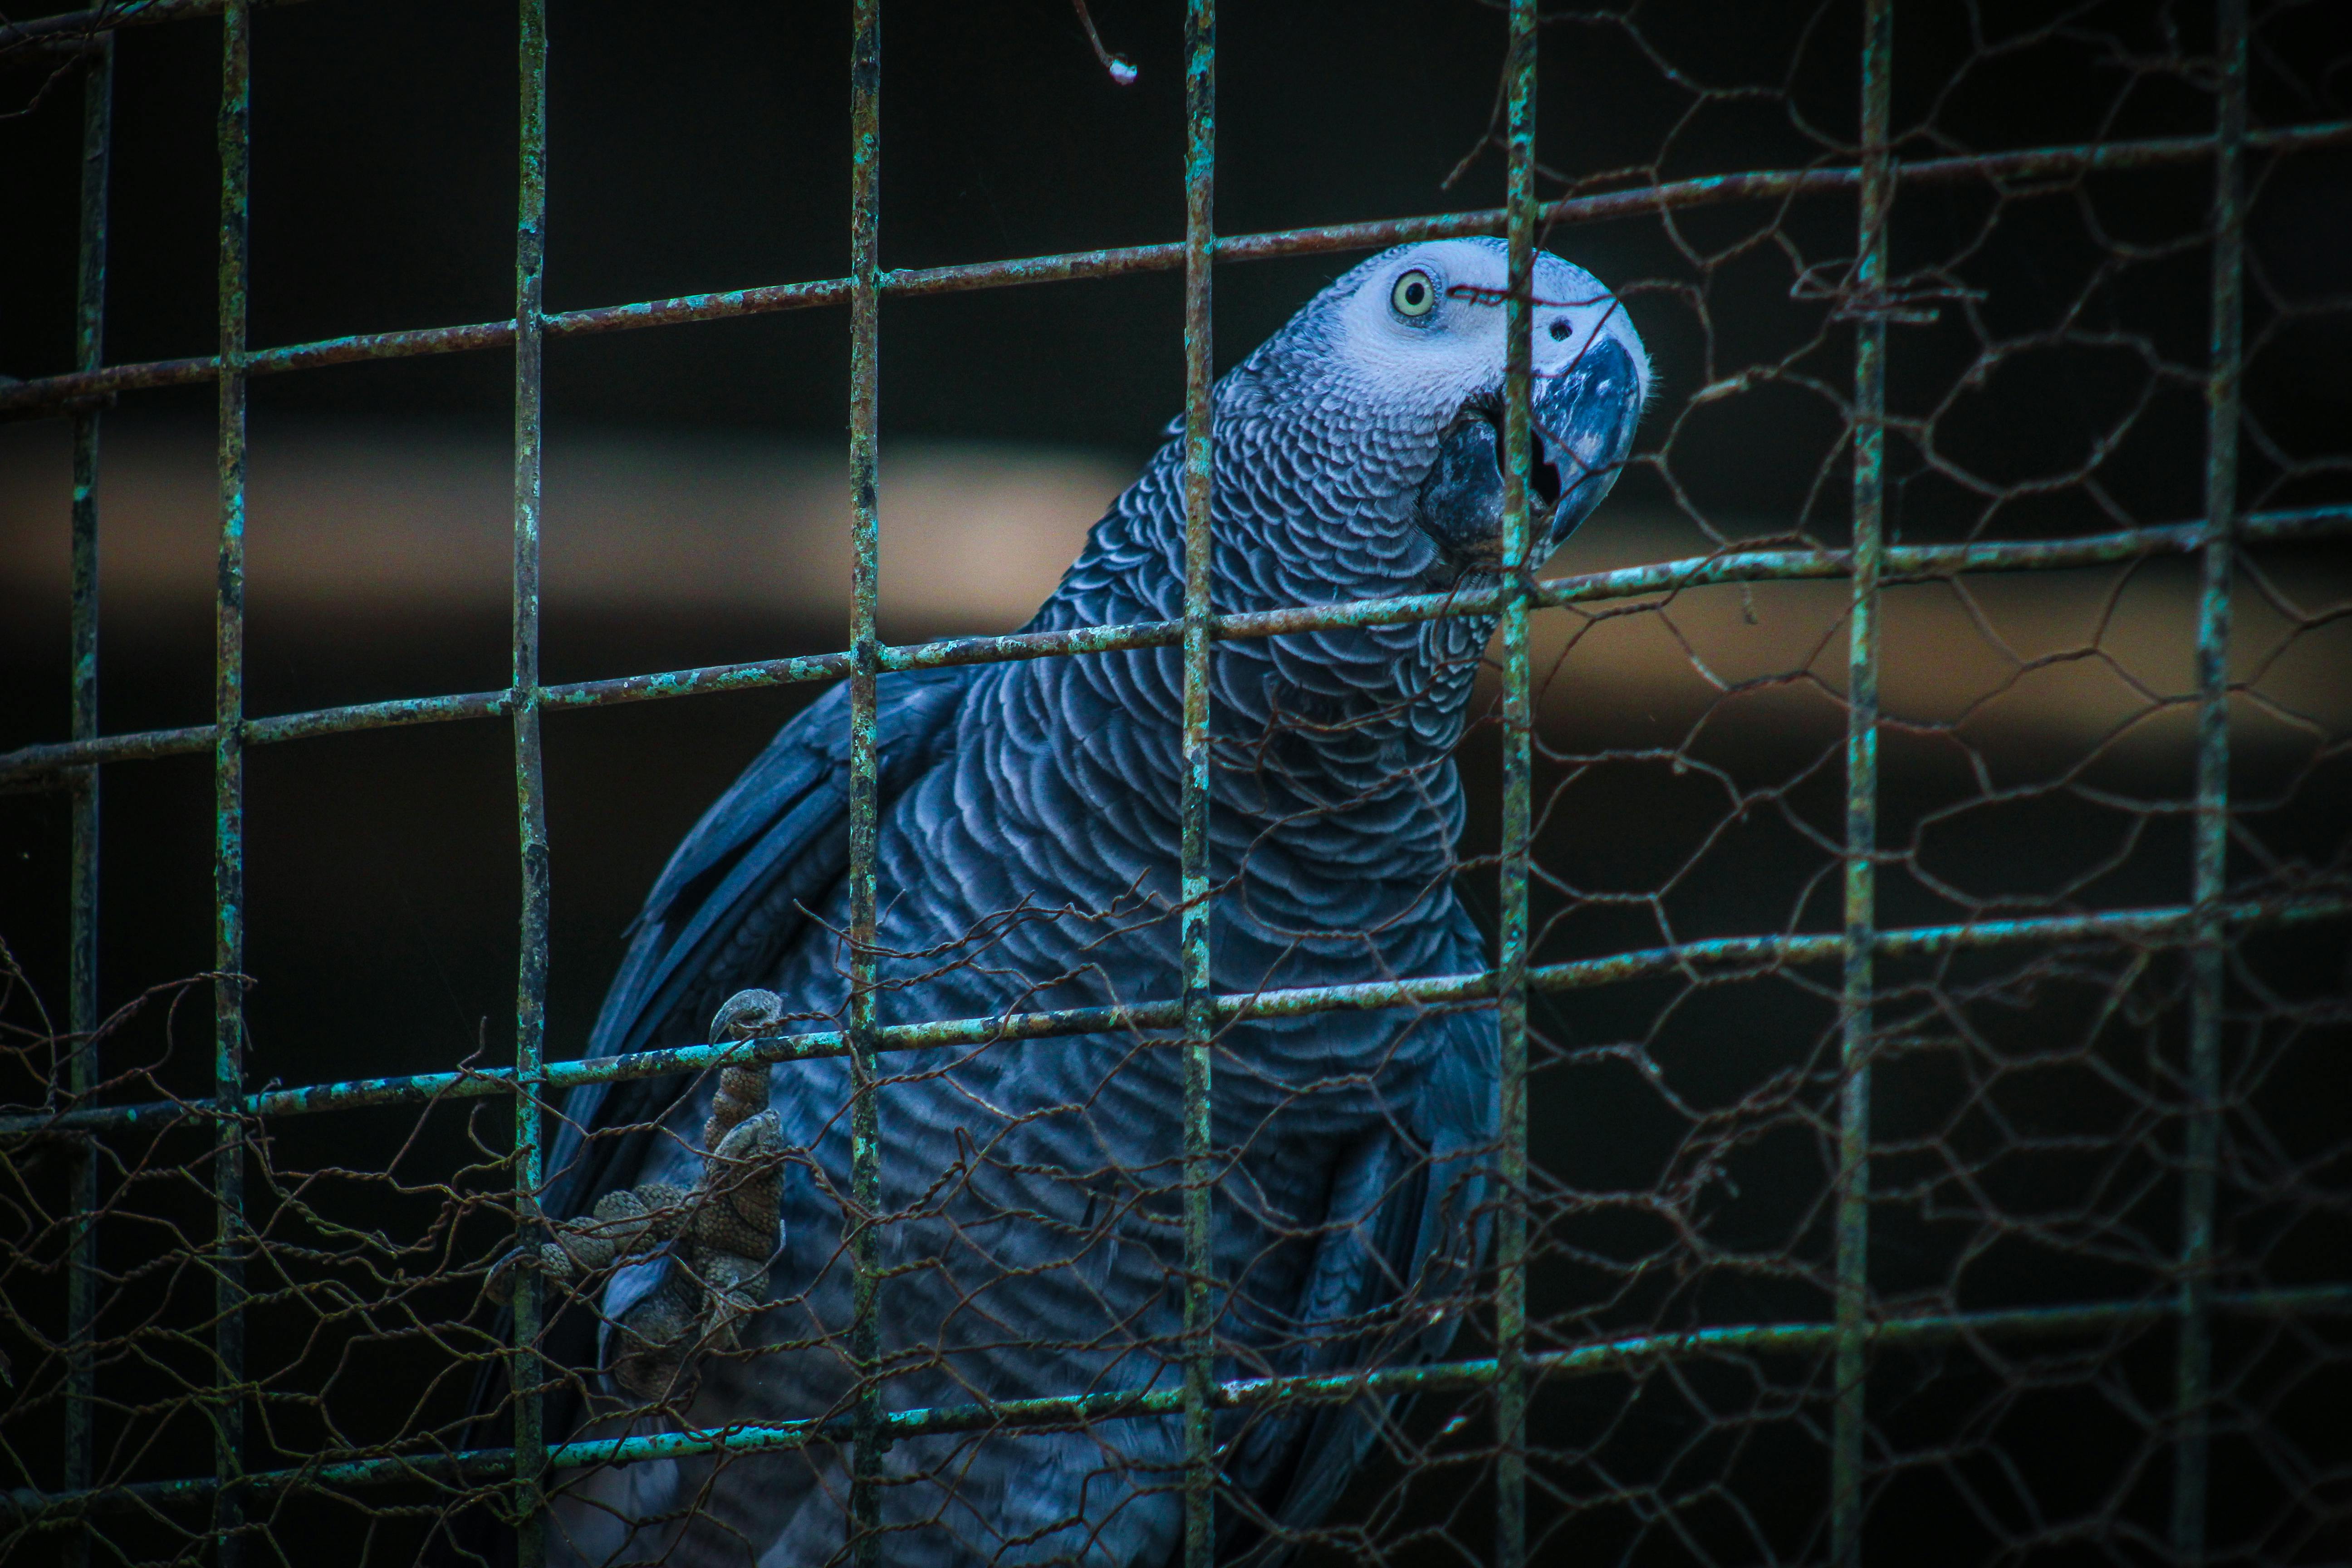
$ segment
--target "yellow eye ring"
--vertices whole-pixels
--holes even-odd
[[[1391,308],[1400,315],[1411,319],[1424,317],[1433,310],[1437,294],[1434,281],[1427,272],[1415,268],[1400,275],[1391,288]]]

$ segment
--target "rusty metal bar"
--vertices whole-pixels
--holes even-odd
[[[515,355],[510,694],[520,871],[520,906],[515,1042],[514,1169],[517,1244],[534,1249],[541,1234],[538,1198],[543,1177],[545,1011],[549,972],[551,868],[546,813],[540,676],[541,632],[540,574],[544,407],[541,311],[545,255],[547,0],[519,0],[519,159],[515,268],[517,338]],[[520,1270],[513,1298],[509,1380],[514,1399],[516,1560],[519,1568],[537,1568],[545,1559],[543,1368],[536,1350],[544,1327],[544,1280],[537,1270]]]
[[[1830,1560],[1834,1568],[1857,1568],[1861,1561],[1862,1484],[1866,1437],[1864,1336],[1867,1303],[1870,1068],[1876,857],[1878,677],[1881,637],[1879,580],[1884,563],[1885,290],[1892,15],[1888,0],[1866,0],[1861,79],[1864,180],[1860,191],[1858,250],[1853,282],[1856,315],[1853,509],[1848,678],[1843,922],[1847,936],[1841,1017],[1838,1177],[1835,1192],[1835,1320],[1841,1331],[1833,1365],[1835,1401],[1832,1439]]]
[[[2226,895],[2229,827],[2229,661],[2243,345],[2244,146],[2248,114],[2248,22],[2246,0],[2217,0],[2217,97],[2207,414],[2206,537],[2202,543],[2197,649],[2199,706],[2191,898],[2197,935],[2190,952],[2191,984],[2179,1297],[2180,1322],[2176,1371],[2177,1433],[2170,1532],[2175,1563],[2195,1568],[2207,1559],[2211,1343],[2210,1321],[2221,1115],[2221,1058],[2227,951],[2217,911]]]
[[[848,1042],[852,1088],[849,1247],[854,1270],[850,1355],[858,1381],[853,1436],[848,1537],[855,1568],[872,1568],[880,1559],[879,1480],[887,1444],[877,1436],[882,1417],[879,1228],[881,1218],[877,988],[878,788],[877,738],[880,646],[876,622],[878,594],[877,433],[878,413],[880,0],[854,0],[851,62],[852,267],[848,476],[852,500],[852,599],[850,621],[849,942]]]
[[[190,1118],[226,1114],[253,1118],[302,1115],[373,1105],[418,1104],[509,1092],[511,1069],[484,1068],[336,1082],[263,1091],[232,1100],[168,1100],[0,1117],[0,1137],[68,1135],[100,1128],[161,1128]],[[1840,934],[1721,937],[1529,968],[1528,987],[1549,993],[1584,990],[1669,973],[1709,984],[1791,967],[1843,961],[1846,940]],[[2118,942],[2150,948],[2188,945],[2196,920],[2192,906],[2179,906],[1880,931],[1874,942],[1880,957],[1913,957],[2031,942]],[[960,1048],[1105,1031],[1161,1031],[1181,1028],[1181,1002],[1170,1000],[879,1026],[877,1051]],[[550,1092],[584,1084],[715,1070],[724,1066],[845,1056],[850,1051],[847,1031],[816,1031],[739,1044],[709,1044],[546,1064],[541,1081]],[[1213,1000],[1218,1023],[1335,1011],[1484,1004],[1495,999],[1496,974],[1486,973],[1220,995]],[[2307,923],[2352,914],[2352,892],[2224,904],[2219,917],[2230,931]]]
[[[1503,452],[1501,815],[1497,882],[1496,1008],[1500,1051],[1499,1191],[1496,1215],[1496,1563],[1499,1568],[1522,1568],[1528,1561],[1527,1489],[1528,1204],[1528,1033],[1530,866],[1532,840],[1533,698],[1528,638],[1528,558],[1530,538],[1533,279],[1538,208],[1535,151],[1538,21],[1537,0],[1510,0],[1504,83],[1507,99],[1507,278]]]
[[[1882,582],[1888,584],[1936,580],[1959,573],[2060,570],[2198,552],[2206,536],[2202,522],[2169,525],[2071,540],[1886,548]],[[1850,551],[1729,552],[1542,581],[1529,592],[1532,607],[1554,607],[1738,583],[1844,579],[1852,574]],[[542,687],[540,700],[545,709],[581,709],[841,679],[851,671],[852,654],[831,653]],[[879,648],[881,672],[1181,645],[1181,620],[992,637],[971,637]],[[1261,637],[1331,628],[1381,626],[1499,610],[1503,589],[1494,588],[1212,616],[1210,635],[1219,639]],[[247,746],[380,728],[504,716],[509,697],[504,689],[352,705],[247,721],[245,736]],[[205,724],[30,746],[0,755],[0,787],[37,780],[83,764],[191,753],[211,749],[215,730]],[[2352,531],[2352,504],[2247,514],[2236,531],[2242,544],[2315,541]]]
[[[1749,201],[1781,201],[1851,193],[1860,185],[1861,170],[1852,166],[1801,170],[1767,170],[1704,176],[1545,204],[1538,215],[1543,226],[1592,223]],[[2035,148],[1895,164],[1897,184],[2029,181],[2197,161],[2212,156],[2211,137],[2188,137]],[[854,279],[840,278],[698,294],[559,313],[545,319],[549,337],[563,338],[845,304],[854,292]],[[878,272],[879,292],[911,297],[1182,268],[1185,247],[1172,242],[947,267]],[[1502,233],[1506,212],[1497,208],[1228,237],[1218,242],[1218,260],[1233,262],[1378,248],[1430,238]],[[506,321],[357,335],[284,346],[247,356],[247,374],[275,374],[357,362],[492,349],[512,342],[513,322]],[[197,357],[129,364],[27,380],[0,388],[0,417],[60,411],[77,401],[133,389],[201,383],[217,374],[217,358]],[[2247,150],[2282,153],[2352,144],[2352,120],[2250,132]]]
[[[231,1103],[242,1094],[244,1049],[245,870],[243,718],[247,405],[244,361],[247,318],[250,143],[250,0],[229,0],[223,11],[222,84],[216,128],[220,172],[217,290],[221,374],[217,383],[218,552],[216,571],[214,771],[215,796],[215,1097]],[[236,1486],[245,1424],[245,1124],[234,1116],[215,1122],[213,1177],[215,1204],[215,1536],[219,1568],[233,1568],[241,1559],[242,1501]]]
[[[1528,1357],[1527,1374],[1546,1381],[1644,1372],[1659,1366],[1711,1357],[1833,1353],[1841,1332],[1834,1322],[1769,1322],[1728,1325],[1604,1340]],[[2161,1322],[2178,1312],[2174,1301],[2161,1297],[1882,1320],[1867,1330],[1873,1346],[1899,1347],[2096,1333]],[[890,1441],[938,1433],[1066,1429],[1104,1420],[1181,1412],[1181,1391],[1150,1390],[1045,1396],[887,1413],[882,1425]],[[1250,1378],[1218,1384],[1211,1394],[1219,1409],[1340,1403],[1364,1397],[1493,1386],[1499,1373],[1494,1359],[1481,1359],[1331,1374]],[[769,1426],[744,1426],[569,1443],[550,1449],[549,1462],[562,1468],[658,1461],[702,1454],[777,1452],[842,1440],[856,1429],[852,1419],[836,1416]],[[512,1450],[488,1449],[328,1460],[247,1478],[247,1489],[257,1494],[354,1488],[410,1481],[457,1482],[494,1479],[511,1471]],[[16,1490],[0,1494],[0,1514],[81,1516],[102,1511],[162,1509],[201,1502],[214,1487],[207,1478],[119,1483],[72,1495]],[[2240,1316],[2281,1318],[2352,1311],[2352,1285],[2321,1285],[2215,1296],[2213,1310]]]
[[[1860,71],[1863,180],[1859,188],[1857,254],[1846,310],[1855,319],[1852,580],[1848,666],[1843,922],[1846,939],[1841,1009],[1837,1179],[1834,1190],[1834,1318],[1840,1331],[1832,1371],[1834,1391],[1830,1512],[1832,1568],[1860,1568],[1866,1439],[1870,1116],[1878,800],[1877,736],[1881,627],[1880,585],[1885,563],[1884,497],[1887,221],[1894,191],[1890,167],[1893,0],[1864,0]]]
[[[83,1140],[73,1149],[69,1179],[74,1221],[68,1260],[67,1382],[63,1482],[68,1490],[87,1488],[93,1479],[96,1408],[94,1328],[100,1304],[97,1218],[100,1204],[100,1159],[94,1143]],[[68,899],[68,1092],[79,1101],[102,1079],[96,1037],[101,1015],[98,982],[101,786],[98,769],[91,765],[71,774],[71,856]],[[114,42],[110,34],[99,42],[87,65],[83,87],[79,238],[75,342],[77,368],[94,371],[102,361]],[[96,739],[99,721],[98,650],[100,589],[98,484],[100,411],[93,407],[75,411],[71,515],[70,730],[77,741]],[[66,1545],[69,1568],[82,1568],[89,1560],[89,1540],[78,1532]]]
[[[1186,378],[1183,447],[1184,557],[1180,875],[1181,907],[1180,952],[1183,1038],[1181,1125],[1183,1274],[1181,1414],[1183,1432],[1184,1568],[1213,1568],[1215,1455],[1212,1391],[1215,1379],[1216,1283],[1214,1274],[1212,1055],[1215,1026],[1213,980],[1210,814],[1212,810],[1211,648],[1214,432],[1212,272],[1216,247],[1213,226],[1216,35],[1214,0],[1188,0],[1184,25],[1186,226],[1183,324]]]

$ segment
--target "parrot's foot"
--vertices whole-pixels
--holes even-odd
[[[767,1264],[777,1249],[782,1163],[787,1152],[777,1115],[769,1109],[769,1071],[764,1064],[723,1068],[705,1128],[704,1173],[692,1191],[680,1195],[672,1265],[661,1283],[615,1319],[618,1340],[611,1368],[615,1383],[631,1397],[650,1401],[670,1394],[693,1354],[739,1348],[740,1325],[758,1311],[767,1285]],[[772,992],[740,991],[720,1007],[710,1026],[713,1042],[751,1039],[773,1031],[782,1021],[782,1004]]]
[[[517,1247],[497,1261],[486,1280],[485,1292],[496,1302],[509,1301],[520,1273],[532,1268],[568,1289],[582,1290],[612,1269],[668,1249],[673,1262],[658,1286],[625,1310],[613,1323],[619,1339],[612,1369],[616,1383],[631,1396],[650,1401],[670,1393],[693,1353],[738,1348],[740,1324],[757,1311],[766,1285],[766,1268],[776,1248],[784,1144],[778,1118],[768,1108],[768,1068],[755,1064],[723,1068],[704,1131],[703,1173],[691,1190],[657,1181],[605,1194],[586,1219],[551,1223],[551,1238],[533,1250]],[[713,1041],[740,1041],[772,1032],[782,1021],[782,1003],[772,992],[740,992],[721,1006],[711,1026]]]
[[[739,1327],[758,1310],[766,1285],[768,1261],[777,1248],[782,1169],[786,1150],[774,1111],[763,1111],[738,1123],[706,1158],[704,1178],[680,1203],[671,1267],[662,1283],[615,1319],[618,1340],[611,1370],[618,1385],[632,1397],[652,1400],[670,1392],[692,1354],[739,1348]]]

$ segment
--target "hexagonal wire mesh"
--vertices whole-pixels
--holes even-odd
[[[2216,0],[2210,47],[2093,7],[2008,28],[1969,4],[1935,13],[1958,63],[1904,125],[1893,121],[1895,0],[1866,0],[1859,35],[1859,134],[1811,117],[1802,87],[1849,44],[1843,10],[1816,12],[1788,41],[1777,80],[1678,54],[1673,29],[1637,6],[1544,18],[1515,0],[1493,135],[1510,178],[1504,209],[1220,237],[1213,227],[1214,21],[1188,0],[1186,225],[1182,242],[959,267],[888,270],[878,258],[879,0],[855,0],[853,268],[849,277],[554,314],[542,311],[546,0],[521,0],[521,187],[513,320],[253,350],[247,342],[247,0],[151,0],[20,26],[0,46],[47,49],[85,72],[79,369],[0,388],[0,409],[75,421],[72,738],[0,756],[0,780],[73,792],[71,988],[67,1028],[10,1040],[8,1547],[74,1560],[737,1560],[780,1542],[812,1559],[1155,1561],[1298,1547],[1307,1561],[2324,1560],[2352,1552],[2341,1417],[2351,1346],[2343,945],[2349,449],[2249,405],[2265,362],[2352,309],[2264,264],[2246,223],[2265,179],[2352,136],[2323,115],[2341,60],[2296,58],[2299,6]],[[1505,563],[1528,552],[1534,247],[1584,225],[1643,225],[1656,265],[1616,282],[1650,330],[1697,345],[1705,383],[1650,412],[1633,464],[1705,539],[1700,553],[1537,581],[1524,570],[1441,594],[1306,606],[1212,605],[1209,306],[1213,267],[1450,236],[1508,238]],[[549,338],[846,303],[856,573],[845,651],[576,684],[537,673],[542,342]],[[877,321],[885,298],[1180,269],[1186,280],[1181,618],[887,647],[877,637]],[[550,1061],[544,1021],[549,868],[540,730],[548,712],[788,683],[846,681],[844,1007],[814,1029]],[[1179,992],[982,1016],[894,1017],[887,995],[919,962],[1011,963],[1015,918],[946,956],[892,952],[880,924],[878,721],[901,673],[1019,660],[1160,660],[1182,691],[1173,893],[1086,918],[1159,922]],[[247,748],[352,730],[503,717],[512,727],[522,850],[516,1051],[511,1067],[257,1089],[243,1071],[243,767]],[[243,701],[245,394],[249,378],[337,363],[512,347],[516,360],[512,682],[506,689],[248,718]],[[1492,965],[1266,991],[1214,968],[1211,911],[1248,879],[1212,853],[1222,780],[1265,764],[1212,726],[1219,646],[1487,616],[1500,625],[1462,752],[1501,801],[1491,852],[1453,869],[1491,905]],[[579,1086],[667,1080],[689,1149],[726,1064],[831,1064],[831,1280],[777,1269],[770,1317],[718,1364],[833,1369],[799,1405],[711,1404],[691,1365],[666,1384],[597,1376],[577,1350],[614,1299],[592,1289],[636,1244],[541,1213],[548,1121]],[[1268,1254],[1348,1230],[1330,1212],[1285,1209],[1244,1178],[1249,1145],[1345,1080],[1289,1085],[1261,1105],[1247,1021],[1339,1014],[1416,1022],[1484,1014],[1497,1023],[1483,1272],[1394,1292],[1338,1340],[1329,1325],[1253,1321],[1218,1236],[1250,1205]],[[1176,1303],[1071,1379],[1019,1387],[982,1368],[1039,1324],[893,1328],[911,1273],[1009,1226],[1049,1226],[1019,1207],[1019,1118],[974,1117],[947,1175],[887,1168],[908,1092],[1090,1040],[1105,1084],[1144,1069],[1170,1103],[1156,1159],[1060,1176],[1090,1184],[1052,1268],[1111,1270],[1121,1246]],[[220,480],[215,718],[212,724],[101,735],[95,725],[97,434],[100,405],[132,388],[215,382]],[[108,366],[100,355],[113,28],[216,13],[223,18],[219,353]],[[173,1094],[161,1058],[108,1048],[169,986],[108,1018],[96,1005],[97,784],[101,764],[209,753],[216,799],[211,1093]],[[1556,175],[1535,160],[1534,83],[1547,28],[1630,62],[1685,103],[1676,137],[1626,167]],[[2061,45],[2104,67],[2101,139],[1988,150],[1971,133],[1971,96],[2008,63]],[[478,1158],[460,1170],[283,1164],[268,1131],[281,1118],[462,1119]],[[1759,529],[1686,480],[1696,449],[1748,418],[1810,446],[1814,485],[1799,513]],[[1678,173],[1683,131],[1733,110],[1777,115],[1812,152],[1796,165]],[[1365,1457],[1345,1495],[1295,1507],[1279,1462],[1319,1415],[1367,1419]],[[2202,425],[2203,516],[2150,515],[2131,467]],[[1054,1443],[1015,1485],[1045,1499],[1023,1534],[981,1477],[1006,1447]],[[1463,1335],[1436,1357],[1379,1349],[1381,1313],[1458,1317]],[[2249,50],[2311,86],[2301,115],[2254,124]],[[1628,710],[1592,713],[1580,684],[1596,668],[1650,670]],[[502,1275],[511,1309],[480,1310],[486,1277],[516,1239],[572,1257]],[[673,1191],[646,1234],[696,1236],[710,1194]],[[2158,87],[2210,128],[2128,134]],[[2063,406],[2088,433],[2076,450],[2004,422]],[[1780,927],[1726,928],[1727,887],[1776,901]],[[391,1402],[361,1367],[389,1357],[423,1393]],[[788,1492],[790,1530],[745,1500]]]

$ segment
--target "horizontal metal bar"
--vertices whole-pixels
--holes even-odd
[[[0,54],[24,42],[67,37],[89,37],[125,28],[220,16],[227,0],[122,0],[116,4],[0,25]],[[271,8],[302,2],[299,0],[251,0],[251,9]]]
[[[1839,1331],[1834,1322],[1733,1325],[1614,1339],[1527,1357],[1528,1372],[1545,1381],[1565,1381],[1712,1356],[1818,1354],[1833,1347]],[[2065,1336],[2163,1321],[2178,1313],[2169,1293],[2139,1300],[1890,1319],[1867,1325],[1862,1332],[1874,1347],[1895,1348],[1969,1340]],[[888,1441],[958,1432],[1063,1428],[1108,1420],[1171,1415],[1181,1407],[1181,1390],[1172,1388],[1041,1397],[886,1413],[880,1422]],[[845,1440],[855,1434],[853,1416],[560,1444],[548,1449],[549,1468],[561,1469],[671,1459],[702,1454],[772,1452]],[[1212,1404],[1225,1408],[1345,1403],[1357,1398],[1486,1386],[1496,1377],[1494,1360],[1480,1359],[1336,1374],[1243,1379],[1212,1385]],[[502,1479],[514,1465],[511,1448],[424,1453],[311,1465],[246,1476],[238,1489],[250,1495],[422,1482],[442,1485]],[[47,1515],[65,1523],[91,1513],[200,1503],[216,1489],[213,1477],[123,1483],[58,1494],[18,1488],[0,1497],[0,1509],[24,1521]],[[2247,1317],[2287,1317],[2352,1310],[2352,1284],[2333,1284],[2216,1295],[2212,1310]]]
[[[1528,971],[1529,986],[1547,993],[1587,989],[1671,973],[1726,979],[1748,971],[1843,961],[1845,937],[1826,933],[1719,938],[1540,966]],[[1873,948],[1880,957],[1906,957],[2023,943],[2100,940],[2169,947],[2193,940],[2197,911],[2187,905],[1884,931]],[[1181,1027],[1181,1004],[1171,1000],[887,1026],[878,1031],[879,1049],[891,1052],[982,1046],[999,1042],[1107,1032],[1166,1031]],[[827,1030],[730,1044],[711,1044],[546,1064],[539,1079],[549,1092],[583,1084],[707,1071],[731,1065],[840,1057],[850,1050],[845,1031]],[[1486,973],[1220,995],[1213,1003],[1217,1022],[1409,1006],[1454,1006],[1491,1000],[1496,976]],[[511,1091],[513,1069],[488,1068],[263,1090],[238,1098],[227,1113],[248,1117],[280,1117],[372,1106],[465,1099]],[[0,1137],[79,1134],[97,1130],[151,1128],[225,1112],[217,1100],[189,1098],[0,1117]],[[2231,929],[2309,922],[2352,913],[2352,892],[2330,892],[2224,905],[2219,916]]]
[[[1588,223],[1748,201],[1790,199],[1850,191],[1859,187],[1859,169],[1840,166],[1711,175],[1557,201],[1541,209],[1546,226]],[[2208,136],[2046,147],[1898,164],[1896,177],[1903,184],[1949,184],[1969,180],[2027,181],[2210,159],[2214,141]],[[913,297],[1182,268],[1185,246],[1171,242],[940,268],[884,270],[879,284],[886,297]],[[847,303],[852,280],[837,278],[568,311],[544,317],[545,335],[553,339],[750,316]],[[1425,239],[1501,233],[1502,208],[1219,237],[1213,248],[1218,262],[1233,262],[1378,248]],[[511,320],[341,337],[255,352],[244,363],[248,374],[261,375],[359,362],[493,349],[513,342]],[[125,391],[205,382],[217,374],[216,358],[197,357],[117,365],[0,385],[0,416],[53,413]],[[2275,153],[2352,144],[2352,120],[2256,132],[2247,145]]]
[[[1930,581],[1957,573],[2058,570],[2196,552],[2205,539],[2201,521],[2064,540],[1888,548],[1884,582]],[[1847,575],[1851,559],[1845,551],[1733,552],[1547,580],[1529,603],[1549,607],[1734,583],[1834,579]],[[541,704],[550,710],[580,709],[841,679],[851,669],[846,651],[542,687]],[[960,637],[883,648],[881,669],[898,671],[1180,645],[1183,623],[1167,621],[992,637]],[[1499,589],[1279,609],[1213,617],[1214,637],[1245,639],[1342,627],[1364,627],[1493,612],[1500,603]],[[248,746],[321,735],[507,714],[509,693],[486,691],[352,705],[247,721],[245,740]],[[63,784],[66,770],[94,763],[193,753],[212,748],[214,726],[197,725],[27,746],[0,756],[0,787],[37,779]],[[2352,504],[2248,514],[2237,536],[2241,544],[2294,542],[2352,531]]]

